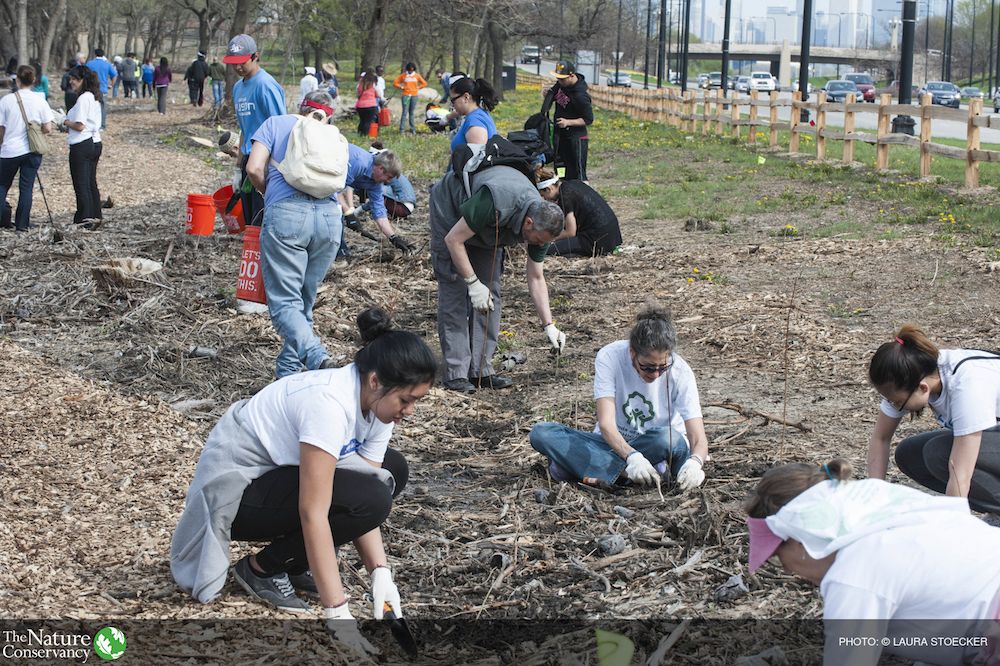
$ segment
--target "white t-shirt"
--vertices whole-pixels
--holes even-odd
[[[1000,357],[985,351],[975,350],[941,350],[938,359],[938,369],[942,384],[940,395],[929,403],[942,427],[953,431],[956,438],[1000,426]],[[905,415],[883,399],[880,406],[882,413],[891,418],[898,419]],[[955,371],[960,361],[971,357],[990,357],[998,360],[967,360]]]
[[[661,375],[651,383],[645,383],[632,364],[628,340],[620,340],[607,345],[598,352],[595,362],[594,399],[609,397],[614,399],[616,407],[616,421],[619,432],[628,442],[651,429],[670,426],[681,434],[685,434],[684,421],[702,416],[695,378],[690,366],[676,353],[672,353],[672,365],[669,371]],[[600,433],[600,425],[596,424],[594,432]]]
[[[85,92],[78,97],[76,102],[67,115],[67,119],[76,122],[82,122],[85,126],[85,130],[79,131],[69,128],[68,133],[68,145],[74,145],[82,142],[91,137],[95,143],[100,142],[101,110],[100,105],[91,92]]]
[[[27,130],[18,104],[17,95],[20,95],[28,120],[40,123],[53,122],[54,118],[52,111],[45,99],[43,94],[26,90],[20,90],[15,94],[9,94],[0,99],[0,125],[5,128],[2,146],[0,146],[0,158],[12,158],[21,156],[30,152],[27,136]]]
[[[377,80],[374,86],[379,99],[385,99],[386,83],[384,77],[380,76],[377,76]]]
[[[311,74],[305,74],[300,81],[300,89],[299,106],[304,101],[305,97],[308,93],[318,89],[319,85],[317,78]]]
[[[306,372],[285,377],[267,386],[250,399],[241,412],[246,423],[259,439],[273,461],[279,466],[300,464],[300,442],[316,446],[339,460],[357,453],[367,460],[382,463],[393,429],[393,424],[380,422],[370,410],[367,420],[360,411],[360,378],[353,363],[341,368]]]

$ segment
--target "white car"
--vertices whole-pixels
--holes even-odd
[[[768,72],[751,72],[750,77],[750,89],[753,90],[769,92],[777,90],[777,83],[773,76]]]

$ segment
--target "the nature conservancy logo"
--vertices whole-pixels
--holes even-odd
[[[642,428],[644,424],[650,421],[654,418],[655,414],[653,405],[644,395],[637,391],[633,391],[622,406],[623,414],[630,425],[637,430]]]
[[[103,660],[109,661],[118,659],[124,654],[126,647],[126,638],[124,633],[115,627],[108,627],[102,629],[95,635],[93,644],[95,653]]]
[[[26,661],[39,660],[54,661],[71,661],[77,663],[87,663],[92,653],[97,655],[100,659],[109,661],[118,659],[124,654],[126,647],[126,639],[124,633],[118,628],[109,626],[101,629],[92,637],[87,634],[64,632],[42,627],[35,629],[8,629],[0,630],[0,638],[2,642],[0,653],[6,660]]]

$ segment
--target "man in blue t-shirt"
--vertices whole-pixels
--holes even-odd
[[[258,49],[254,39],[245,33],[231,38],[223,62],[234,66],[235,73],[241,77],[234,85],[232,94],[235,113],[242,135],[241,154],[241,170],[244,184],[247,178],[246,161],[252,147],[252,140],[256,132],[269,117],[286,114],[286,103],[284,91],[274,78],[260,66]],[[244,215],[249,225],[260,225],[264,202],[260,194],[253,188],[244,188],[241,196]]]
[[[103,49],[98,48],[94,50],[95,57],[85,64],[87,67],[96,73],[99,81],[101,96],[99,101],[101,109],[101,129],[106,129],[106,104],[105,100],[110,87],[113,86],[117,78],[118,71],[114,64],[106,59]]]

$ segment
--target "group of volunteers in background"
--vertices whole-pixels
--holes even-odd
[[[555,356],[567,350],[566,324],[553,320],[543,263],[554,256],[592,257],[616,252],[623,240],[614,208],[587,182],[588,129],[594,118],[586,82],[570,61],[558,61],[555,84],[541,93],[553,110],[553,168],[539,162],[533,171],[502,164],[471,169],[499,134],[492,114],[498,97],[488,82],[459,73],[438,73],[447,102],[425,109],[436,130],[451,131],[452,158],[428,196],[428,251],[436,284],[440,361],[419,336],[397,328],[386,311],[369,307],[356,318],[362,345],[350,364],[338,367],[313,327],[316,292],[338,254],[345,254],[344,229],[363,231],[361,219],[369,213],[383,238],[405,257],[422,249],[393,226],[413,213],[418,199],[398,155],[381,142],[364,148],[350,143],[333,124],[339,92],[335,66],[305,67],[294,114],[287,112],[285,90],[262,66],[254,38],[239,34],[229,42],[222,64],[199,53],[185,73],[191,105],[204,105],[204,84],[211,79],[214,102],[221,105],[227,64],[238,77],[231,94],[242,139],[232,151],[239,161],[239,193],[247,223],[258,226],[268,314],[282,341],[271,384],[229,408],[206,440],[171,545],[171,571],[179,585],[205,604],[221,597],[229,572],[248,594],[286,612],[312,613],[302,595],[318,598],[331,636],[365,653],[374,651],[354,621],[340,573],[340,548],[353,543],[368,574],[375,617],[402,616],[401,599],[380,530],[409,477],[408,460],[390,444],[395,425],[410,416],[437,380],[448,390],[467,393],[511,387],[514,381],[492,366],[500,335],[503,273],[509,248],[524,244],[526,287],[544,339]],[[907,325],[873,353],[868,379],[882,399],[868,447],[867,478],[859,481],[845,460],[777,466],[765,473],[746,505],[751,573],[776,554],[784,569],[818,585],[824,601],[828,652],[842,663],[875,663],[884,648],[837,643],[846,629],[836,621],[875,622],[872,632],[885,637],[905,636],[910,620],[964,620],[970,636],[1000,617],[1000,532],[969,510],[1000,517],[1000,352],[971,349],[940,349],[918,328]],[[677,332],[669,309],[652,299],[639,311],[625,339],[604,343],[594,359],[595,427],[586,432],[553,422],[535,423],[528,438],[553,480],[613,489],[620,485],[694,492],[705,482],[711,459],[694,369],[680,356]],[[16,91],[0,100],[0,195],[5,195],[19,173],[20,198],[10,226],[28,230],[32,188],[42,157],[28,125],[36,123],[41,137],[61,125],[69,132],[70,170],[77,199],[75,222],[90,230],[100,226],[102,206],[96,178],[108,97],[121,85],[126,98],[158,93],[161,114],[172,75],[167,61],[138,63],[132,54],[110,62],[98,48],[91,62],[73,61],[64,78],[68,114],[53,113],[33,67],[16,69]],[[357,84],[358,132],[364,136],[386,101],[384,69],[367,65]],[[903,418],[931,409],[941,428],[904,438],[895,448],[896,465],[907,477],[942,497],[886,481],[892,441]],[[410,62],[391,83],[402,94],[399,133],[415,132],[418,92],[429,85]],[[954,656],[891,644],[886,651],[939,664]],[[1000,664],[1000,649],[994,641],[959,656],[985,664]],[[266,542],[266,546],[231,565],[230,542]]]

